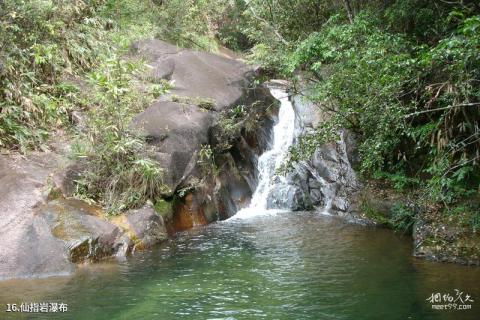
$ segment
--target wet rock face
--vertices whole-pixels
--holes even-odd
[[[51,234],[48,224],[42,219],[35,215],[36,209],[45,203],[47,195],[44,190],[46,178],[57,164],[54,157],[45,157],[27,160],[21,157],[9,156],[0,156],[0,244],[0,279],[32,277],[36,275],[43,276],[58,274],[68,274],[74,269],[68,259],[62,242]]]
[[[143,208],[131,211],[126,214],[126,222],[135,238],[135,249],[142,249],[151,247],[164,241],[168,238],[167,230],[162,217],[155,213],[155,210],[150,206],[145,206]]]
[[[69,259],[72,263],[78,263],[86,261],[97,261],[106,257],[109,257],[116,253],[118,249],[116,242],[117,238],[121,235],[121,231],[116,226],[101,218],[101,213],[98,209],[78,200],[73,200],[59,199],[50,202],[38,210],[37,214],[38,218],[43,218],[49,226],[52,235],[63,242],[65,248],[66,248]]]
[[[158,160],[166,170],[165,182],[171,189],[165,196],[171,196],[176,188],[180,185],[191,175],[195,175],[195,167],[201,146],[209,143],[209,133],[215,126],[219,111],[240,105],[248,105],[257,100],[257,96],[263,89],[248,89],[254,73],[253,69],[242,62],[213,54],[185,49],[181,49],[159,40],[146,40],[135,43],[132,47],[132,55],[145,58],[151,67],[150,73],[146,76],[147,80],[155,82],[161,79],[171,81],[173,87],[168,95],[162,97],[134,119],[132,125],[144,131],[150,143],[156,147]]]
[[[177,202],[175,206],[175,212],[171,226],[175,232],[189,229],[195,226],[205,225],[212,221],[207,221],[205,214],[205,206],[202,205],[202,200],[198,193],[188,193],[185,197]]]
[[[344,216],[351,216],[351,199],[353,194],[359,190],[359,183],[351,164],[356,162],[355,139],[349,131],[341,131],[339,135],[339,140],[333,143],[324,144],[316,150],[310,159],[296,164],[294,168],[286,177],[288,185],[275,190],[274,200],[270,200],[269,207],[278,208],[288,208],[292,210],[317,209]],[[292,102],[295,112],[295,135],[297,140],[301,135],[311,132],[324,118],[318,107],[302,97],[294,97]]]
[[[90,206],[81,201],[60,199],[50,201],[49,192],[52,187],[51,182],[60,169],[61,157],[54,153],[33,153],[27,158],[16,156],[0,156],[0,226],[2,230],[0,234],[0,279],[38,277],[69,274],[75,270],[75,263],[86,261],[96,261],[114,254],[121,248],[121,244],[117,241],[121,233],[118,228],[100,217],[98,209]]]
[[[303,164],[307,169],[309,173],[308,190],[312,203],[322,203],[324,207],[332,213],[336,213],[342,215],[349,214],[352,195],[357,192],[360,186],[355,173],[352,167],[352,160],[354,156],[351,150],[355,150],[355,142],[352,135],[347,131],[343,131],[339,133],[340,139],[334,143],[327,144],[317,149],[309,163]]]

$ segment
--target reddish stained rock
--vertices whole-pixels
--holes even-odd
[[[176,232],[180,231],[187,230],[195,226],[201,225],[205,225],[208,223],[206,218],[204,212],[203,206],[199,203],[198,199],[191,193],[189,193],[181,200],[175,205],[174,211],[173,220],[171,224],[171,231]]]

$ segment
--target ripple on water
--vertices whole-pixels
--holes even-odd
[[[0,301],[5,304],[26,301],[63,301],[70,305],[69,315],[58,315],[58,319],[296,319],[409,319],[478,319],[480,304],[475,302],[471,311],[458,313],[433,311],[426,299],[432,292],[452,292],[457,287],[480,301],[480,269],[453,265],[437,264],[414,259],[410,256],[411,240],[387,230],[359,227],[334,218],[310,213],[279,213],[274,216],[260,216],[246,220],[234,220],[215,224],[179,234],[176,239],[155,250],[138,254],[119,263],[107,263],[80,270],[74,277],[0,283]],[[51,315],[40,315],[37,319],[52,319]]]

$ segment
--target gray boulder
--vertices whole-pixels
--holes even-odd
[[[35,152],[26,157],[18,155],[9,156],[5,155],[0,156],[0,231],[0,279],[39,277],[71,274],[75,269],[75,263],[86,261],[95,261],[112,255],[124,249],[118,239],[121,235],[120,229],[101,218],[99,210],[81,201],[67,200],[60,198],[51,201],[53,178],[60,167],[61,157],[53,152],[43,153]]]
[[[126,214],[125,218],[131,233],[135,239],[135,250],[147,248],[164,241],[169,237],[162,217],[156,214],[154,210],[151,206],[146,206],[140,209],[131,211]]]
[[[263,105],[273,104],[273,99],[264,87],[250,88],[250,83],[255,72],[253,68],[238,60],[227,58],[214,54],[179,48],[159,40],[145,40],[132,44],[131,55],[144,58],[151,67],[144,80],[147,84],[151,82],[155,83],[162,79],[171,81],[173,87],[168,95],[162,97],[143,112],[132,120],[132,127],[143,131],[148,141],[155,147],[157,160],[165,170],[164,183],[169,187],[169,191],[165,192],[164,196],[170,197],[178,187],[187,184],[190,177],[202,178],[196,167],[199,151],[204,144],[215,144],[215,134],[218,117],[220,112],[239,105],[249,105],[258,100],[264,101]]]
[[[132,44],[132,54],[146,59],[151,68],[150,72],[147,76],[149,80],[155,81],[162,79],[171,81],[174,85],[170,94],[183,97],[196,98],[205,98],[213,100],[215,111],[246,102],[246,92],[250,82],[249,78],[253,75],[253,68],[240,61],[224,57],[214,54],[179,48],[160,40],[144,40]]]
[[[133,121],[133,125],[142,129],[145,133],[149,142],[156,147],[157,154],[156,158],[165,169],[165,183],[170,187],[171,193],[191,173],[196,163],[196,154],[203,144],[208,144],[208,131],[212,122],[212,115],[197,106],[166,101],[155,103],[140,114]]]
[[[65,251],[69,259],[73,263],[78,263],[86,261],[97,261],[115,254],[119,249],[119,245],[116,240],[121,234],[120,228],[101,218],[102,212],[82,201],[74,200],[58,199],[50,202],[38,210],[37,217],[44,220],[48,225],[52,235],[63,242]]]
[[[56,165],[56,161],[47,157],[28,160],[19,156],[8,156],[2,155],[0,159],[0,244],[0,279],[17,278],[22,278],[34,276],[45,276],[59,274],[69,274],[74,268],[69,261],[62,242],[51,234],[48,224],[41,218],[36,215],[36,210],[46,201],[45,180],[50,172]]]

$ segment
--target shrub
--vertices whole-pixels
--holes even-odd
[[[0,147],[13,148],[25,150],[29,148],[41,148],[53,129],[68,123],[68,115],[78,102],[74,89],[66,92],[63,79],[68,75],[77,75],[95,66],[97,56],[106,46],[102,41],[105,35],[104,20],[97,16],[103,2],[99,0],[70,1],[26,1],[4,0],[0,4]]]
[[[480,92],[477,85],[480,67],[479,44],[480,16],[468,17],[461,12],[455,12],[458,26],[433,45],[420,44],[406,34],[393,33],[383,27],[382,16],[366,11],[358,14],[352,23],[346,23],[338,16],[333,16],[319,32],[313,33],[299,44],[294,54],[289,57],[290,73],[300,67],[305,70],[314,82],[309,98],[314,101],[328,118],[314,133],[303,137],[291,151],[291,162],[308,158],[320,144],[337,138],[337,132],[343,128],[348,128],[358,134],[361,171],[366,177],[381,177],[392,181],[397,188],[422,185],[426,189],[431,200],[449,203],[478,191],[480,180],[478,167],[480,147],[480,99]],[[442,30],[450,28],[449,15],[442,26]]]
[[[140,134],[129,128],[129,124],[133,116],[143,109],[154,98],[150,96],[143,96],[136,92],[132,84],[134,73],[144,65],[140,63],[127,62],[114,56],[107,60],[94,72],[90,73],[90,80],[97,92],[95,99],[95,107],[88,112],[87,129],[84,134],[80,134],[80,139],[82,146],[76,156],[86,162],[86,169],[81,178],[77,182],[77,196],[97,202],[106,208],[108,213],[114,214],[124,210],[142,205],[148,200],[155,201],[167,190],[162,181],[163,173],[160,167],[153,158],[152,151]]]

